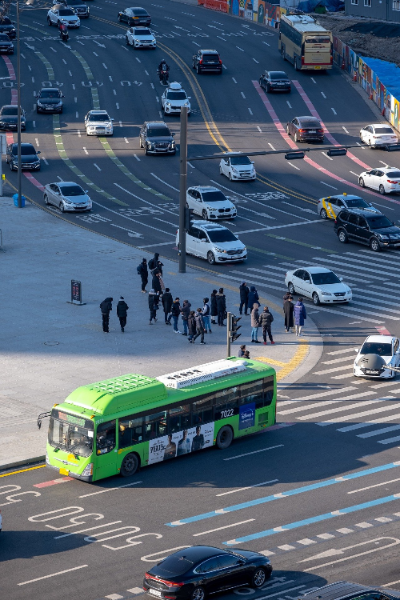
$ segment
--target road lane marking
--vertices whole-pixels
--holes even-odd
[[[119,486],[112,488],[108,488],[95,492],[89,493],[78,497],[81,498],[85,498],[91,496],[100,494],[117,490],[121,488],[129,487],[135,485],[141,484],[142,482],[143,481],[139,481],[135,482]]]
[[[241,488],[218,494],[216,494],[216,498],[217,497],[223,496],[238,492],[244,491],[252,488],[257,487],[263,486],[271,483],[275,483],[279,481],[278,479],[268,481]]]
[[[274,449],[279,448],[285,446],[282,444],[270,447],[261,449],[246,453],[222,459],[225,461],[228,461],[247,456]]]
[[[193,533],[193,537],[196,537],[211,533],[225,529],[232,527],[238,526],[243,524],[251,522],[256,520],[253,517],[252,519],[248,519],[248,520],[235,523],[224,526],[214,529],[194,534]]]
[[[6,473],[0,474],[0,478],[6,477],[22,473],[34,470],[39,469],[46,467],[46,464],[42,464],[44,465],[40,465],[23,469],[17,471],[13,471],[9,473]]]
[[[88,567],[88,565],[81,565],[76,567],[68,569],[58,572],[47,575],[40,577],[27,581],[19,583],[18,586],[21,586],[36,582],[41,580],[46,579],[60,575],[74,571],[84,568]]]

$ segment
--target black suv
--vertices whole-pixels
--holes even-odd
[[[345,243],[352,241],[369,246],[373,251],[377,252],[383,249],[391,248],[400,246],[400,228],[396,226],[384,215],[380,213],[372,213],[368,214],[363,210],[354,210],[342,209],[336,217],[334,227],[335,232],[338,236],[340,242]]]
[[[80,19],[85,18],[89,18],[90,12],[89,7],[81,0],[61,0],[61,2],[56,1],[55,4],[64,4],[68,8],[72,9],[77,15]]]
[[[197,73],[199,74],[203,72],[216,72],[222,75],[222,61],[220,58],[219,53],[215,50],[198,50],[197,54],[193,55],[193,69],[196,69]]]
[[[160,121],[158,122],[145,122],[140,131],[139,136],[139,148],[145,148],[146,155],[151,154],[170,154],[174,155],[176,152],[175,142],[173,138],[175,134],[170,132],[170,130],[165,122]]]
[[[16,36],[16,29],[13,23],[8,16],[0,16],[0,33],[4,33],[7,34],[10,39],[14,39]]]
[[[305,600],[349,600],[353,599],[362,600],[392,600],[400,598],[400,592],[396,590],[389,590],[381,588],[377,586],[367,586],[355,583],[344,581],[340,581],[315,589],[301,597]]]

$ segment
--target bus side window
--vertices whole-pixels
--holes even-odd
[[[137,418],[133,415],[119,420],[119,448],[124,448],[133,445],[142,441],[143,439],[143,418]]]
[[[239,397],[239,391],[240,389],[237,385],[236,387],[228,388],[217,392],[213,395],[215,399],[214,415],[215,419],[224,418],[220,416],[228,411],[230,416],[237,413],[237,409]]]
[[[167,434],[167,411],[156,413],[145,417],[145,439],[148,440],[164,436]]]
[[[192,422],[193,426],[195,426],[210,422],[213,420],[213,403],[212,396],[206,396],[206,397],[193,403],[192,408]]]
[[[169,410],[168,421],[168,433],[173,433],[181,431],[187,429],[191,427],[191,423],[190,404],[180,406],[176,407]]]
[[[259,381],[241,385],[241,393],[240,404],[242,405],[244,404],[255,403],[257,409],[263,406],[264,402],[263,385],[263,381]]]
[[[272,403],[274,395],[274,380],[273,376],[268,378],[263,379],[264,395],[264,406],[268,406]]]
[[[103,454],[111,452],[115,448],[116,442],[116,421],[114,420],[109,422],[103,423],[98,425],[97,429],[96,442],[96,448],[97,454]]]

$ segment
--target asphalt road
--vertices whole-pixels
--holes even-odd
[[[398,580],[398,545],[397,468],[400,419],[398,382],[352,381],[351,368],[354,352],[368,333],[384,331],[399,335],[397,252],[374,254],[367,248],[338,242],[331,222],[321,222],[314,208],[318,197],[339,192],[359,193],[396,221],[400,216],[399,197],[384,197],[358,188],[356,175],[366,168],[388,163],[400,168],[400,155],[356,147],[349,156],[330,159],[321,152],[310,153],[309,160],[290,164],[281,156],[256,157],[257,182],[232,183],[219,175],[217,160],[189,164],[188,185],[211,184],[219,186],[237,202],[239,217],[228,225],[250,249],[246,265],[210,265],[192,257],[188,263],[210,270],[211,277],[236,288],[243,279],[280,298],[284,292],[284,274],[292,265],[322,264],[335,270],[355,291],[351,306],[314,307],[308,302],[309,312],[325,336],[323,361],[308,376],[281,394],[278,421],[294,424],[236,443],[224,454],[213,451],[145,469],[130,482],[115,478],[95,487],[62,479],[63,484],[41,485],[58,478],[55,472],[41,469],[1,479],[0,494],[4,526],[0,548],[2,592],[14,600],[36,596],[50,600],[61,597],[116,600],[139,594],[143,572],[169,549],[196,543],[223,545],[232,541],[243,547],[270,552],[275,569],[273,578],[261,593],[242,590],[235,595],[292,600],[308,589],[340,578],[384,585]],[[189,123],[189,157],[228,149],[246,151],[290,148],[276,125],[316,110],[337,144],[356,144],[360,127],[377,119],[338,69],[326,74],[295,73],[278,55],[276,32],[240,20],[179,3],[160,0],[148,6],[160,46],[154,51],[138,51],[125,47],[124,28],[116,22],[117,11],[125,7],[110,1],[90,3],[91,16],[78,31],[70,31],[71,43],[60,43],[56,29],[47,27],[43,10],[21,14],[23,103],[29,123],[23,138],[41,150],[44,165],[39,173],[23,177],[24,194],[43,204],[40,186],[58,179],[81,181],[90,191],[95,205],[91,214],[63,216],[70,221],[116,239],[176,258],[175,235],[178,219],[179,157],[146,157],[138,144],[139,126],[146,120],[159,119],[161,88],[155,71],[162,56],[171,64],[171,79],[180,81],[192,97],[193,114]],[[115,136],[104,140],[84,135],[83,117],[90,108],[105,108],[115,120]],[[263,69],[285,69],[295,82],[291,96],[266,95],[256,87]],[[225,67],[222,76],[196,75],[191,69],[191,56],[200,47],[215,47],[220,51]],[[60,85],[65,96],[65,110],[61,116],[36,115],[34,95],[46,85]],[[0,62],[1,104],[16,100],[14,57]],[[236,511],[200,518],[204,513],[243,503]],[[256,505],[256,499],[297,489],[295,493]],[[167,119],[179,144],[179,119]],[[361,477],[347,481],[339,479],[351,471]],[[173,527],[166,524],[192,517],[192,521]],[[340,478],[327,488],[319,483],[332,478]],[[10,184],[16,185],[16,173],[7,173]],[[108,490],[129,483],[133,486]]]

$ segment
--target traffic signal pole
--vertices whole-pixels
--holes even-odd
[[[227,312],[227,358],[229,358],[231,354],[231,313],[229,312]]]
[[[187,175],[187,114],[188,110],[186,106],[181,108],[180,127],[180,180],[179,203],[179,273],[186,273],[186,235],[185,226]]]

